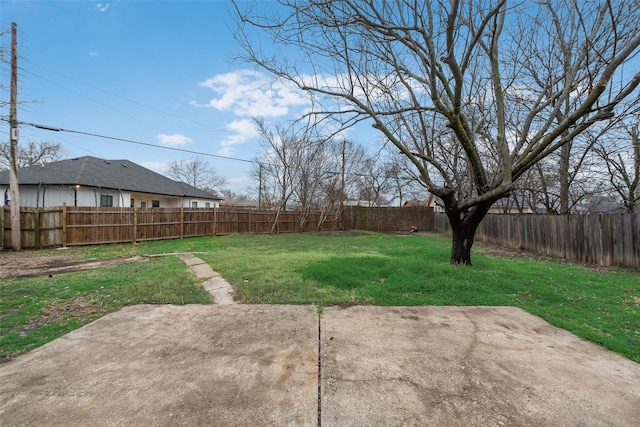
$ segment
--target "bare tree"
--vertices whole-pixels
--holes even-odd
[[[386,154],[384,162],[384,167],[390,180],[390,197],[393,201],[397,201],[399,206],[403,206],[404,202],[411,200],[420,200],[425,201],[429,198],[429,194],[425,186],[409,159],[396,149],[394,145],[386,148]]]
[[[313,161],[313,156],[308,156],[309,152],[308,147],[312,144],[305,132],[308,129],[298,129],[295,124],[280,123],[275,125],[274,129],[270,129],[263,119],[254,119],[261,136],[261,144],[264,150],[261,157],[256,160],[252,173],[259,182],[260,204],[274,211],[271,233],[275,233],[280,213],[287,210],[289,204],[296,191],[303,200],[311,197],[309,188],[302,188],[310,181],[305,177],[301,177],[300,168],[307,161]]]
[[[442,199],[453,232],[451,262],[471,265],[471,249],[477,227],[495,201],[516,189],[516,180],[549,155],[556,152],[595,123],[610,118],[619,103],[634,92],[640,81],[640,73],[628,77],[621,66],[638,53],[640,42],[640,2],[578,1],[545,1],[510,4],[503,0],[481,2],[476,0],[375,2],[350,0],[322,1],[279,1],[287,15],[267,15],[252,7],[243,10],[235,3],[241,31],[236,35],[243,48],[243,57],[313,96],[316,115],[339,116],[345,127],[368,120],[412,162],[429,191]],[[287,45],[286,53],[259,50],[267,39],[275,45]],[[451,156],[458,158],[455,168],[451,170]],[[296,47],[298,56],[291,54]]]
[[[327,130],[320,124],[307,122],[303,120],[285,123],[268,124],[262,119],[254,119],[261,136],[262,154],[256,159],[252,174],[255,180],[259,182],[259,192],[260,205],[274,211],[273,234],[280,212],[287,210],[295,210],[300,213],[298,227],[303,230],[308,215],[313,208],[321,211],[319,226],[331,215],[338,217],[345,202],[358,194],[360,183],[367,160],[365,147],[345,140],[336,141],[332,132]]]
[[[217,174],[216,170],[205,160],[199,157],[195,157],[190,159],[175,161],[170,164],[168,176],[175,180],[183,182],[200,189],[216,194],[218,189],[225,184],[225,178]]]
[[[369,206],[380,206],[388,203],[388,197],[393,184],[391,173],[387,165],[376,155],[368,157],[362,164],[361,172],[358,177],[357,181],[358,193],[361,200],[366,200]]]
[[[25,145],[17,146],[16,160],[18,168],[21,168],[36,165],[44,164],[60,160],[63,154],[63,150],[60,143],[44,141],[39,143],[29,142]],[[0,143],[0,171],[9,168],[9,159],[10,143]]]
[[[552,154],[540,161],[531,169],[521,176],[518,181],[518,188],[512,192],[514,204],[528,205],[535,210],[539,207],[543,209],[545,213],[562,214],[567,214],[574,211],[577,206],[586,200],[597,198],[610,189],[602,178],[601,167],[602,163],[593,152],[593,146],[606,132],[600,132],[592,135],[587,131],[571,143],[571,155],[565,159],[566,152]]]
[[[323,139],[312,138],[312,139],[305,138],[297,141],[303,144],[298,144],[292,165],[291,172],[291,182],[293,193],[294,203],[296,203],[300,212],[298,223],[299,230],[302,232],[308,216],[312,209],[316,208],[318,205],[322,179],[326,168],[326,163],[327,159],[325,155],[324,144],[327,142]]]
[[[228,188],[224,188],[219,190],[218,194],[225,199],[225,203],[231,205],[235,203],[242,202],[255,202],[255,198],[251,195],[246,193],[237,193]]]
[[[640,212],[640,132],[637,127],[639,121],[637,117],[631,122],[620,122],[612,132],[608,132],[606,138],[600,138],[595,150],[598,156],[606,164],[607,176],[613,190],[622,200],[627,212],[633,213]]]

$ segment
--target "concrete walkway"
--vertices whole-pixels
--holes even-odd
[[[0,366],[0,426],[341,426],[552,426],[636,426],[640,417],[640,365],[575,336],[515,307],[376,307],[326,308],[320,315],[315,306],[239,305],[128,306]]]
[[[186,263],[195,274],[198,279],[206,279],[203,283],[204,288],[211,294],[216,304],[226,305],[235,304],[234,296],[234,291],[232,287],[220,274],[216,272],[205,262],[189,253],[175,254]]]

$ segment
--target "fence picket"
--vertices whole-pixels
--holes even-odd
[[[575,215],[504,215],[490,214],[483,219],[476,232],[476,240],[494,243],[506,247],[530,251],[535,253],[555,255],[570,261],[608,266],[632,268],[640,268],[640,214],[597,214]],[[451,229],[445,214],[436,214],[434,222],[436,230],[450,233]]]
[[[238,233],[269,234],[277,217],[274,211],[260,211],[229,207],[217,208],[106,208],[72,207],[64,205],[59,207],[21,209],[22,246],[26,249],[32,248],[112,243],[134,243],[142,241]],[[476,239],[543,254],[551,254],[573,261],[640,269],[640,214],[540,215],[493,215],[485,216],[476,233]],[[335,213],[287,211],[279,213],[276,229],[282,232],[300,232],[322,230],[333,230],[410,231],[414,228],[424,231],[436,230],[450,232],[448,220],[444,214],[434,214],[432,209],[426,207],[386,208],[345,207],[336,218]],[[1,207],[0,212],[0,247],[10,248],[10,224],[7,220],[9,207]]]

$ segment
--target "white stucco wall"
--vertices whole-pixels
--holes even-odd
[[[70,186],[64,186],[60,185],[48,186],[43,185],[41,186],[20,186],[20,205],[26,207],[61,206],[64,202],[68,206],[84,206],[95,207],[101,205],[101,195],[110,195],[113,199],[113,207],[129,206],[129,201],[128,194],[114,190],[103,190],[91,187],[81,187],[77,188]],[[4,195],[5,188],[0,188]]]
[[[132,199],[136,207],[141,207],[143,203],[148,207],[153,207],[153,201],[158,201],[161,208],[186,207],[192,207],[192,203],[196,202],[198,208],[212,207],[219,207],[219,201],[209,199],[185,198],[138,193],[133,193],[122,191],[79,186],[79,187],[57,185],[49,186],[20,186],[20,205],[26,207],[63,206],[64,202],[68,206],[78,206],[97,207],[101,206],[101,195],[112,196],[113,207],[132,207]],[[8,186],[0,186],[0,196],[4,197],[4,193]],[[1,198],[0,203],[4,203],[4,198]]]
[[[133,199],[135,207],[143,207],[153,207],[153,201],[158,201],[161,208],[166,208],[179,207],[181,202],[181,198],[175,197],[156,195],[149,194],[143,193],[130,193],[129,198],[127,202],[127,207],[131,207],[131,199]]]

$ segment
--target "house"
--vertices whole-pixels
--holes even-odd
[[[429,206],[429,201],[422,201],[414,199],[412,200],[408,200],[404,202],[402,206],[405,207],[425,206]]]
[[[373,200],[353,199],[347,199],[342,202],[342,205],[346,207],[382,207],[376,203],[377,202]]]
[[[438,197],[432,194],[430,194],[427,202],[427,206],[431,207],[434,209],[434,213],[445,213],[444,205],[441,199]]]
[[[22,168],[18,169],[18,176],[21,206],[32,207],[60,206],[64,203],[69,206],[108,207],[219,207],[222,197],[199,189],[184,183],[176,181],[127,160],[105,160],[89,156],[82,157]],[[5,196],[5,205],[8,201],[9,171],[1,171],[0,176],[0,190]]]
[[[524,199],[520,198],[518,200],[522,209],[522,213],[514,203],[512,198],[500,198],[490,208],[488,212],[490,214],[533,214],[534,212],[528,203],[524,203]],[[444,205],[440,198],[439,198],[431,194],[427,202],[413,201],[408,201],[402,206],[417,206],[425,204],[434,209],[434,213],[445,213]]]
[[[520,196],[510,196],[498,199],[490,208],[488,212],[490,214],[531,214],[535,213],[530,204],[524,197]],[[514,197],[517,197],[517,204],[514,198]]]
[[[243,209],[247,209],[258,210],[259,208],[259,202],[245,198],[235,198],[233,199],[226,199],[220,202],[220,205],[224,207],[231,207]]]
[[[597,213],[595,214],[606,213],[624,213],[628,212],[624,204],[620,203],[604,201],[596,201],[594,202],[590,202],[580,203],[576,204],[572,210],[577,213],[584,214]]]

